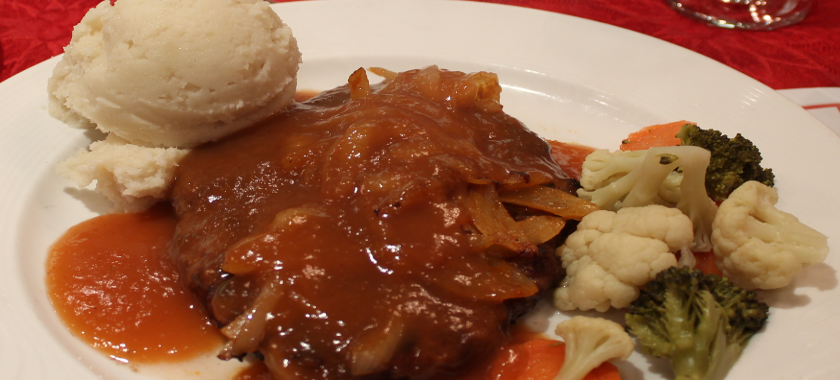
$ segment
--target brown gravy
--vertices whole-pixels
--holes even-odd
[[[265,364],[241,373],[237,379],[299,379],[480,378],[475,376],[510,339],[511,321],[534,304],[540,293],[557,281],[561,270],[551,241],[532,242],[523,236],[505,234],[530,213],[525,207],[507,213],[498,195],[542,185],[570,191],[571,183],[550,156],[548,144],[500,109],[496,79],[428,68],[390,77],[388,85],[370,86],[356,72],[348,86],[325,92],[228,139],[197,148],[182,162],[170,197],[176,216],[163,206],[145,213],[105,215],[73,227],[52,249],[47,266],[49,292],[58,314],[79,338],[118,360],[136,362],[180,360],[217,347],[223,339],[211,321],[223,325],[227,342],[219,357],[227,359],[258,352]],[[487,220],[501,215],[507,218],[491,235]]]
[[[194,149],[180,164],[171,199],[179,218],[173,254],[192,291],[206,298],[212,315],[222,324],[229,341],[220,356],[229,359],[258,350],[276,379],[412,378],[423,379],[451,376],[490,354],[509,339],[508,325],[519,312],[516,306],[545,289],[558,277],[559,266],[551,245],[544,250],[518,236],[500,236],[508,244],[503,248],[475,225],[477,205],[492,204],[490,220],[501,212],[514,224],[496,197],[498,192],[545,185],[568,187],[566,177],[549,155],[549,144],[502,111],[498,101],[499,86],[487,73],[469,75],[429,68],[396,75],[384,86],[369,86],[363,72],[353,74],[349,85],[319,95],[230,138]]]

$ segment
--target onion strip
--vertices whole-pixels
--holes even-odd
[[[474,225],[489,241],[483,243],[498,244],[516,253],[537,253],[537,248],[520,228],[499,200],[498,195],[494,186],[488,185],[471,186],[467,199],[467,207],[472,216]]]
[[[350,93],[351,99],[356,100],[364,98],[371,94],[371,90],[369,82],[364,68],[358,68],[348,79],[348,84],[350,89]]]
[[[585,216],[594,211],[600,210],[600,207],[591,202],[582,199],[558,189],[544,186],[533,186],[527,188],[506,192],[499,194],[499,200],[504,203],[514,204],[548,212],[567,219],[580,220]]]
[[[401,318],[397,315],[392,318],[385,326],[377,326],[365,331],[356,339],[353,342],[350,349],[350,353],[351,361],[350,368],[352,376],[362,376],[384,371],[402,341],[404,326]]]
[[[541,215],[543,216],[532,216],[520,221],[515,222],[530,240],[534,244],[538,245],[546,242],[558,235],[565,225],[566,224],[566,220],[560,217]]]
[[[230,339],[225,345],[218,357],[225,360],[238,357],[245,354],[256,351],[265,334],[266,323],[270,318],[270,313],[283,294],[279,287],[280,279],[268,280],[262,287],[258,296],[249,310],[241,314],[230,323],[221,329],[222,334]]]

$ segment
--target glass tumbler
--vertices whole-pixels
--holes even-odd
[[[689,17],[719,27],[736,29],[757,30],[769,30],[793,24],[802,20],[808,13],[811,8],[812,0],[665,0],[671,7]]]

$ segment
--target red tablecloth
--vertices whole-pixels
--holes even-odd
[[[840,87],[840,0],[816,0],[810,15],[802,23],[769,32],[756,32],[721,29],[704,25],[681,16],[671,9],[661,0],[482,0],[482,1],[515,5],[568,14],[611,24],[653,36],[680,45],[726,64],[776,89],[804,87]],[[100,0],[0,0],[0,81],[61,52],[70,39],[72,28],[88,9],[96,5]]]

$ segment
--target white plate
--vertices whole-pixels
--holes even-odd
[[[840,240],[840,201],[836,200],[840,183],[840,138],[795,104],[765,86],[721,64],[665,42],[614,27],[564,15],[512,7],[469,2],[407,1],[374,0],[306,2],[275,5],[275,9],[293,29],[305,57],[299,80],[301,89],[327,89],[341,84],[357,67],[380,66],[398,71],[432,64],[463,71],[491,70],[500,74],[505,109],[547,138],[574,141],[599,147],[617,148],[619,141],[630,132],[646,125],[685,119],[732,134],[741,132],[761,147],[767,166],[774,168],[781,197],[779,208],[797,214],[802,221],[829,235],[833,251]],[[0,270],[0,378],[12,380],[153,378],[159,375],[142,367],[139,373],[103,357],[72,337],[55,317],[44,290],[44,259],[49,245],[67,228],[102,211],[102,200],[76,189],[53,174],[53,165],[90,141],[82,131],[69,128],[46,114],[46,82],[57,59],[50,59],[0,84],[0,198]],[[728,378],[732,379],[792,379],[835,380],[840,369],[840,295],[835,268],[840,264],[840,253],[832,252],[825,263],[808,268],[795,278],[795,286],[762,295],[774,306],[766,331],[756,336]],[[634,353],[630,364],[620,366],[626,379],[660,379],[670,375],[660,362]],[[182,372],[170,376],[174,379],[208,378],[211,371],[205,370],[200,377]]]
[[[779,90],[779,93],[808,110],[814,116],[837,134],[840,135],[840,87],[823,87],[821,88],[800,88]]]

